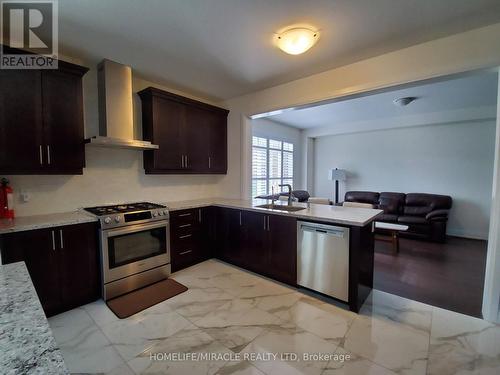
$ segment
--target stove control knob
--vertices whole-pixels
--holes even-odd
[[[105,225],[106,224],[110,224],[111,222],[111,218],[110,217],[106,217],[104,220]]]
[[[162,211],[158,211],[158,214],[159,216],[163,216],[163,212]]]
[[[118,223],[121,221],[120,216],[116,216],[115,218],[115,222]]]
[[[157,215],[157,212],[153,212],[152,215],[154,217],[158,216]]]
[[[163,213],[164,215],[168,215],[168,211],[166,210],[164,210]]]

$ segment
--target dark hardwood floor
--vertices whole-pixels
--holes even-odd
[[[408,239],[400,239],[400,251],[398,255],[393,254],[391,243],[379,241],[375,241],[375,259],[374,288],[393,294],[450,310],[477,317],[481,317],[481,310],[487,245],[486,241],[474,240],[455,237],[449,237],[446,244],[440,244]]]

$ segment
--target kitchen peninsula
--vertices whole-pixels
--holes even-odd
[[[69,374],[41,306],[26,267],[24,263],[14,263],[0,266],[0,314],[1,318],[0,339],[0,372],[4,374],[25,374],[29,373],[46,374]]]
[[[375,218],[383,212],[381,210],[313,204],[293,203],[293,212],[283,211],[283,202],[276,203],[275,209],[258,207],[271,202],[264,200],[245,200],[215,198],[184,201],[170,201],[162,204],[167,206],[170,213],[170,248],[172,273],[211,258],[217,258],[229,263],[287,284],[297,287],[297,220],[308,222],[332,225],[349,228],[348,277],[348,303],[350,310],[357,312],[373,287],[373,258],[374,250],[372,224]],[[9,243],[16,243],[14,236],[19,232],[29,231],[35,233],[39,230],[64,226],[71,227],[98,220],[83,212],[71,213],[18,218],[11,222],[4,221],[0,222],[0,244],[3,243],[2,256],[4,263],[22,260],[9,250]],[[90,265],[95,257],[86,256],[89,269],[97,269],[97,265]],[[95,290],[82,297],[82,302],[91,299],[95,294]],[[56,306],[52,311],[57,312],[67,309],[64,304]],[[88,254],[94,254],[98,250],[86,249]],[[73,308],[78,303],[74,302],[67,306]],[[94,284],[99,280],[93,280]]]

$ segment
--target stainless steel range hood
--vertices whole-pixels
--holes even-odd
[[[143,150],[157,149],[160,147],[148,141],[138,140],[134,139],[133,119],[132,84],[132,72],[130,67],[105,59],[98,66],[98,88],[99,110],[99,135],[85,140],[91,146],[134,149]]]

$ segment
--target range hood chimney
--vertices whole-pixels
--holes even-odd
[[[134,149],[141,150],[159,149],[159,145],[155,145],[148,141],[143,141],[134,139],[133,119],[132,84],[132,72],[130,67],[105,59],[98,66],[98,91],[99,113],[99,136],[95,136],[85,141],[91,146]]]

